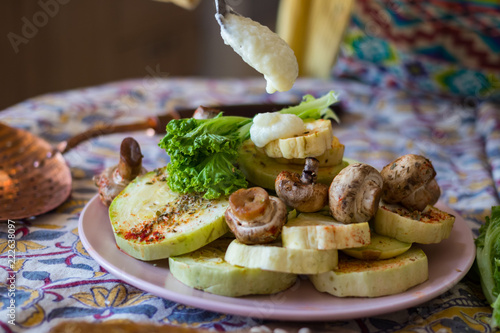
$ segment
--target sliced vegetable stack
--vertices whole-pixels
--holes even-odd
[[[251,118],[228,116],[221,114],[211,119],[193,119],[195,118],[172,120],[167,126],[167,133],[159,145],[170,155],[170,162],[167,167],[169,176],[167,182],[172,190],[181,193],[191,193],[202,192],[207,199],[217,198],[223,195],[228,195],[240,188],[247,187],[247,180],[243,172],[236,167],[240,147],[244,141],[250,138],[250,129],[253,123]],[[299,105],[283,109],[277,113],[295,115],[301,119],[338,119],[329,106],[338,100],[335,92],[331,92],[317,99],[309,95],[304,97],[303,101]]]
[[[380,172],[368,164],[350,162],[344,159],[344,147],[334,135],[331,120],[339,120],[329,107],[338,98],[333,91],[318,99],[308,96],[298,105],[274,113],[260,114],[253,118],[226,116],[213,109],[196,112],[196,118],[173,120],[167,125],[167,133],[160,143],[172,160],[167,166],[136,178],[112,202],[109,211],[117,245],[128,254],[142,260],[169,258],[170,272],[186,285],[212,293],[229,296],[275,293],[286,289],[294,283],[297,274],[307,275],[317,290],[339,297],[375,297],[402,292],[428,279],[427,256],[415,243],[436,243],[448,237],[453,226],[454,217],[433,207],[440,194],[431,162],[421,155],[405,155],[384,167]]]
[[[223,237],[193,252],[183,255],[169,258],[169,268],[171,273],[179,280],[191,287],[215,294],[234,297],[247,295],[264,294],[273,294],[287,289],[295,283],[297,277],[295,274],[266,271],[256,268],[249,268],[232,265],[223,259],[227,248],[233,239]]]

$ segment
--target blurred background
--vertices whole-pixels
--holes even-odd
[[[226,0],[236,11],[280,33],[296,54],[301,76],[354,79],[375,86],[470,98],[500,98],[500,5],[489,1],[471,0],[458,1],[452,0],[416,1],[408,0]],[[223,42],[215,17],[215,0],[0,0],[0,110],[37,95],[134,78],[193,76],[214,77],[262,77]],[[172,3],[162,1],[199,4],[192,11]]]
[[[195,10],[187,10],[173,4],[147,0],[1,0],[0,5],[0,32],[2,36],[0,44],[0,110],[31,97],[45,93],[101,84],[112,81],[130,78],[181,76],[231,77],[260,76],[249,66],[228,46],[223,43],[215,17],[215,8],[213,0],[202,0]],[[234,0],[230,2],[233,9],[275,30],[279,0],[256,0],[250,1]]]

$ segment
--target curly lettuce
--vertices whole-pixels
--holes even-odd
[[[168,175],[167,182],[172,190],[179,193],[204,193],[204,197],[208,199],[214,199],[224,195],[228,195],[240,188],[246,188],[248,184],[243,174],[236,166],[238,151],[243,141],[250,139],[250,128],[252,124],[252,118],[233,116],[224,116],[221,112],[217,117],[210,119],[196,119],[192,118],[173,120],[168,123],[165,137],[160,141],[159,146],[164,149],[170,157],[170,162],[167,166]],[[328,107],[337,101],[338,96],[332,91],[319,98],[308,95],[304,96],[303,101],[298,105],[282,109],[277,112],[294,114],[303,119],[333,119],[339,121],[337,115]]]
[[[498,328],[500,321],[500,236],[500,206],[494,206],[492,209],[491,217],[486,217],[486,222],[479,228],[479,236],[475,239],[476,249],[476,261],[479,271],[482,290],[493,311],[492,315],[491,324],[492,328]]]

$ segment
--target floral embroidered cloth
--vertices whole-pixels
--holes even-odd
[[[499,204],[500,166],[500,106],[485,102],[473,105],[455,100],[422,95],[411,95],[405,92],[344,81],[299,80],[290,92],[268,95],[262,79],[232,80],[216,80],[189,78],[150,78],[113,83],[95,87],[45,95],[31,99],[0,112],[0,122],[28,130],[54,144],[99,124],[129,123],[151,115],[160,114],[173,105],[186,106],[272,102],[280,103],[297,102],[307,93],[319,96],[333,89],[340,94],[342,107],[341,124],[335,127],[335,134],[346,147],[345,156],[370,164],[379,169],[400,155],[411,153],[423,154],[430,158],[437,170],[437,178],[442,190],[442,200],[461,215],[476,235],[478,227],[491,212],[491,206]],[[393,332],[398,331],[431,332],[489,332],[488,320],[491,311],[482,294],[474,274],[469,273],[462,281],[434,299],[415,307],[370,318],[316,323],[285,323],[213,312],[184,305],[152,295],[126,283],[100,266],[86,251],[79,238],[78,220],[83,207],[97,193],[91,177],[107,167],[117,163],[117,152],[122,138],[132,135],[141,143],[145,167],[150,170],[168,163],[168,155],[157,146],[160,136],[151,136],[145,131],[104,136],[83,143],[64,155],[73,175],[72,195],[66,202],[52,212],[24,221],[15,221],[16,259],[14,270],[7,266],[7,223],[0,224],[0,328],[6,332],[47,332],[63,320],[101,321],[125,319],[136,322],[165,323],[226,331],[263,325],[286,328],[307,327],[329,331]],[[10,300],[7,279],[14,272],[16,277],[16,326],[8,324],[6,319]]]

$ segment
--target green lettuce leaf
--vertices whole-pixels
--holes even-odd
[[[494,206],[492,209],[491,217],[486,217],[486,222],[479,228],[479,236],[475,239],[476,249],[476,262],[479,270],[482,289],[488,302],[489,302],[493,310],[491,325],[493,328],[497,328],[500,322],[500,299],[499,295],[500,291],[500,206]]]
[[[302,119],[321,119],[319,118],[328,119],[332,119],[339,123],[340,121],[338,117],[329,107],[338,100],[338,95],[333,91],[331,91],[321,97],[316,99],[311,95],[305,95],[301,103],[295,106],[289,107],[279,111],[277,111],[281,113],[294,114],[298,116]]]
[[[225,117],[221,114],[211,119],[182,119],[170,121],[167,127],[167,133],[158,145],[170,155],[170,162],[167,166],[168,177],[167,181],[170,188],[176,192],[182,193],[205,192],[205,198],[211,199],[230,194],[237,189],[248,186],[245,178],[239,169],[233,167],[238,156],[237,151],[242,142],[246,137],[245,131],[239,130],[247,124],[251,123],[251,119],[243,117]]]

